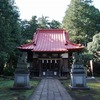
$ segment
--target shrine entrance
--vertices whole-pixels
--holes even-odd
[[[40,59],[41,65],[40,72],[41,70],[41,76],[45,76],[49,77],[56,76],[60,76],[61,71],[60,73],[61,69],[60,71],[60,59]]]

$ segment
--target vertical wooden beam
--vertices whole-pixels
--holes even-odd
[[[39,77],[41,77],[41,71],[42,65],[41,60],[39,60]]]
[[[61,77],[61,60],[58,60],[59,70],[59,77]]]

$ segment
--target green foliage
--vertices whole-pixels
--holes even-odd
[[[88,50],[91,52],[96,52],[100,51],[100,33],[96,34],[93,36],[93,41],[88,43]]]
[[[29,100],[29,98],[33,92],[33,90],[34,92],[36,88],[39,83],[40,80],[33,80],[35,81],[31,80],[30,83],[31,87],[32,85],[32,89],[28,90],[12,90],[11,88],[13,85],[13,80],[3,79],[0,78],[0,99],[3,100]]]
[[[35,16],[34,15],[30,21],[24,20],[25,21],[21,21],[21,29],[22,39],[22,43],[26,43],[28,39],[29,41],[31,39],[32,41],[33,34],[36,30],[38,27],[37,17]]]
[[[14,0],[0,0],[0,73],[2,72],[3,68],[6,63],[11,65],[11,67],[13,63],[11,64],[12,63],[8,63],[12,61],[12,57],[15,57],[15,53],[16,55],[15,50],[16,52],[15,48],[20,44],[21,36],[20,30],[19,19],[18,20],[19,15],[17,9],[16,5],[15,7],[14,4]]]
[[[39,18],[38,19],[38,28],[43,28],[41,29],[49,28],[49,24],[48,26],[49,22],[48,17],[47,16],[43,16]]]
[[[12,67],[6,66],[8,67],[4,67],[3,71],[3,75],[7,76],[11,76],[14,75],[14,68]]]
[[[60,22],[56,21],[57,20],[52,20],[49,25],[51,29],[56,29],[60,28]]]
[[[2,51],[0,51],[0,65],[1,65],[6,62],[8,57],[7,58],[8,54]]]
[[[76,99],[83,100],[99,100],[100,96],[99,93],[100,95],[100,82],[99,84],[100,79],[99,79],[95,78],[97,79],[91,81],[90,79],[89,81],[88,79],[87,84],[90,89],[88,90],[82,90],[80,89],[76,90],[72,90],[69,88],[70,80],[61,80],[62,83],[67,90],[69,94],[70,94],[73,99],[74,100],[78,100]],[[97,83],[97,81],[98,81],[98,82]]]
[[[50,21],[52,22],[49,21],[47,16],[43,16],[39,18],[38,19],[38,28],[46,29],[50,28],[51,29],[55,29],[60,28],[60,22],[55,20]]]
[[[84,51],[82,54],[82,59],[84,66],[88,69],[90,67],[90,63],[89,63],[92,58],[93,58],[93,54],[88,52],[89,51]]]
[[[84,64],[85,63],[90,60],[91,60],[92,57],[93,59],[93,54],[88,52],[83,52],[82,55],[82,59],[84,60]]]
[[[93,54],[95,62],[96,61],[100,61],[100,33],[96,34],[93,36],[93,41],[88,43],[87,48],[89,51],[89,52]]]
[[[75,56],[75,59],[72,60],[77,61],[78,61],[84,64],[84,66],[88,68],[89,66],[89,61],[93,58],[93,54],[87,51],[85,47],[85,50],[79,53],[78,52],[78,56],[77,54],[73,56]]]
[[[91,0],[90,1],[88,0],[71,0],[71,2],[68,9],[66,10],[65,15],[63,21],[63,27],[69,32],[71,40],[74,41],[76,41],[78,43],[82,43],[82,42],[86,43],[92,40],[92,37],[95,33],[100,32],[100,11],[97,9],[92,5],[91,4]]]

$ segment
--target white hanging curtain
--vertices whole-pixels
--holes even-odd
[[[42,63],[44,63],[44,60],[42,60]]]
[[[57,60],[55,60],[55,63],[57,63]]]

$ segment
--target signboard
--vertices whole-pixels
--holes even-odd
[[[68,53],[65,53],[61,54],[61,57],[64,58],[68,58]]]

